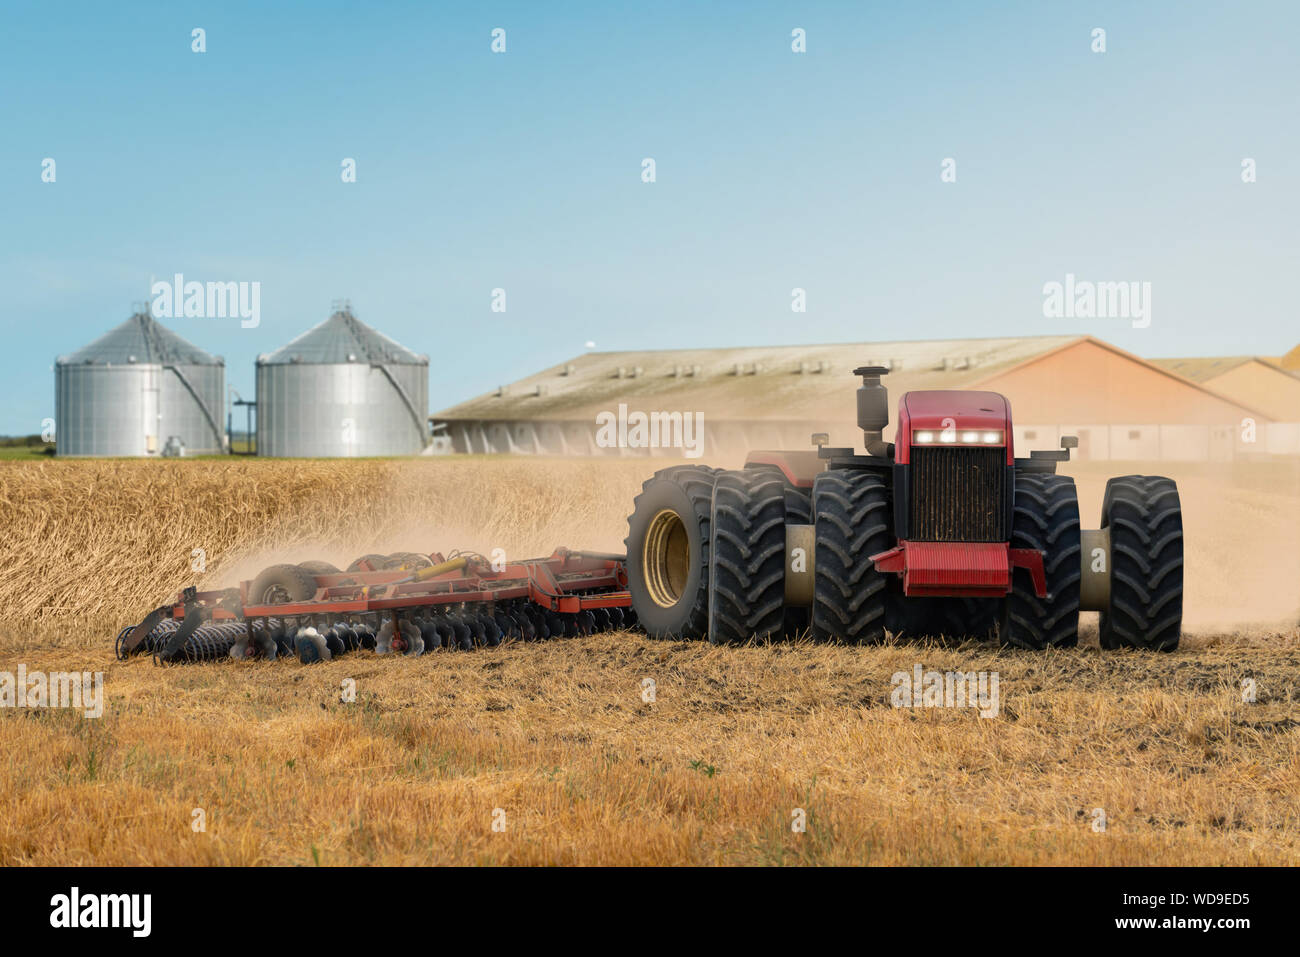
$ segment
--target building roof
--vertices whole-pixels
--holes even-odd
[[[1197,383],[1204,383],[1249,362],[1258,361],[1272,365],[1269,361],[1252,356],[1236,356],[1234,357],[1202,357],[1155,359],[1150,360],[1153,364],[1178,374]]]
[[[192,365],[224,365],[224,360],[197,347],[157,321],[148,313],[138,312],[128,319],[74,353],[58,357],[56,361],[58,365],[117,365],[140,364]]]
[[[586,416],[622,403],[654,403],[654,408],[665,408],[675,401],[684,409],[706,412],[718,420],[769,417],[789,419],[817,418],[842,405],[853,368],[867,364],[891,368],[886,381],[892,391],[944,388],[963,389],[1031,359],[1087,339],[1083,336],[1030,337],[913,341],[738,348],[599,352],[585,354],[433,415],[437,420],[564,419]]]
[[[1243,408],[1277,421],[1294,422],[1300,412],[1300,370],[1293,371],[1283,367],[1280,360],[1256,356],[1246,356],[1218,359],[1175,359],[1153,360],[1154,364],[1188,378],[1227,397]],[[1243,370],[1244,376],[1226,376],[1235,370]]]
[[[1300,371],[1300,343],[1278,359],[1278,364],[1285,369],[1289,371]]]
[[[428,364],[428,357],[414,352],[357,319],[347,306],[335,311],[329,318],[273,352],[259,356],[257,361],[258,365],[291,364],[326,364],[373,363],[391,365],[414,364]]]

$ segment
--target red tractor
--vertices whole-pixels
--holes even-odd
[[[865,436],[865,454],[826,446],[826,435],[813,435],[814,450],[752,452],[740,471],[685,465],[661,470],[645,483],[629,519],[628,568],[632,607],[650,635],[699,638],[722,644],[810,633],[817,640],[871,643],[891,634],[996,636],[1004,644],[1033,650],[1077,644],[1079,610],[1099,610],[1101,647],[1175,650],[1180,637],[1183,577],[1182,519],[1177,486],[1167,477],[1131,475],[1108,480],[1099,530],[1081,530],[1074,479],[1055,472],[1078,439],[1063,437],[1060,451],[1033,451],[1028,458],[1014,458],[1010,404],[998,393],[973,391],[913,391],[902,395],[895,443],[882,441],[889,414],[883,367],[863,367],[857,397],[857,421]]]

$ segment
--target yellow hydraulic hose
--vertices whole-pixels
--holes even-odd
[[[427,580],[448,572],[465,568],[468,563],[467,557],[459,557],[442,562],[420,570],[415,574],[414,579],[420,581]]]

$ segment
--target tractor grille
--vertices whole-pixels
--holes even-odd
[[[1008,538],[1004,511],[1006,472],[1005,449],[1000,447],[913,447],[911,451],[909,538],[920,541],[954,541],[977,542],[1004,541]]]

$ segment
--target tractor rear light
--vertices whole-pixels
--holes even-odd
[[[955,429],[933,430],[926,429],[913,431],[913,445],[932,445],[999,446],[1004,443],[1004,432],[1000,430],[964,430],[959,432]]]

